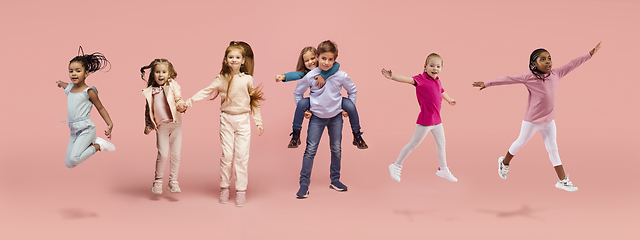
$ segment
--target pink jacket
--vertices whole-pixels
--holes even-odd
[[[176,105],[177,103],[184,102],[181,95],[181,88],[177,81],[173,79],[169,79],[166,84],[162,87],[166,97],[168,103],[171,110],[171,114],[173,119],[173,123],[181,123],[181,113],[177,110]],[[145,96],[146,100],[145,119],[145,128],[150,127],[157,130],[157,125],[156,125],[153,112],[152,99],[152,87],[150,86],[145,89],[141,90],[141,94]]]

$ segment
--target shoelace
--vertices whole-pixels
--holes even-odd
[[[363,141],[362,137],[360,136],[365,132],[358,132],[360,133],[356,133],[355,136],[356,140],[359,141]]]

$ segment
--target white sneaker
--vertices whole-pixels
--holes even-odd
[[[578,190],[578,188],[569,180],[569,176],[567,175],[566,175],[564,180],[561,180],[559,179],[555,186],[556,186],[556,188],[571,192],[574,192]]]
[[[397,165],[394,163],[393,163],[389,165],[390,174],[392,179],[397,182],[400,182],[401,180],[401,174],[402,166]]]
[[[106,140],[99,137],[98,136],[94,142],[94,144],[98,144],[100,147],[100,151],[115,151],[116,149],[116,147],[111,143],[107,141]]]
[[[453,182],[457,182],[458,181],[457,178],[455,178],[449,170],[441,170],[440,167],[436,173],[436,175],[445,179]]]
[[[500,157],[498,160],[499,164],[498,172],[500,177],[503,179],[507,179],[508,175],[509,167],[511,166],[507,165],[504,165],[503,163],[504,157]]]

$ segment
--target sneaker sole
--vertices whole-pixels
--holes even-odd
[[[329,186],[332,190],[333,189],[339,192],[344,192],[348,190],[347,188],[343,189],[337,187],[332,184]]]
[[[308,192],[304,195],[297,195],[296,198],[299,199],[304,199],[308,197],[309,193],[309,191],[306,191]]]
[[[170,191],[172,193],[181,193],[181,190],[177,190],[175,191],[171,188],[168,186],[165,188]]]
[[[577,187],[576,189],[569,189],[565,188],[561,185],[556,184],[555,186],[556,188],[570,192],[574,192],[578,191]]]
[[[436,172],[436,174],[437,176],[449,181],[453,182],[457,182],[458,180],[456,179],[452,179],[454,180],[445,177],[445,176],[440,175],[439,172]]]

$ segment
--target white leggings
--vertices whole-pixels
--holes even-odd
[[[539,131],[541,134],[550,159],[554,167],[557,166],[562,165],[559,155],[558,150],[556,139],[556,130],[555,119],[550,122],[544,122],[536,123],[524,121],[522,123],[520,134],[516,141],[512,143],[509,149],[509,153],[514,156],[518,151],[521,148],[532,138],[535,133]]]
[[[416,148],[417,148],[430,131],[435,140],[436,144],[436,151],[438,158],[439,163],[439,167],[443,170],[447,169],[446,159],[445,144],[446,144],[443,126],[441,122],[440,124],[428,126],[425,126],[417,124],[412,138],[410,142],[403,148],[398,157],[396,164],[401,166],[410,153]]]

